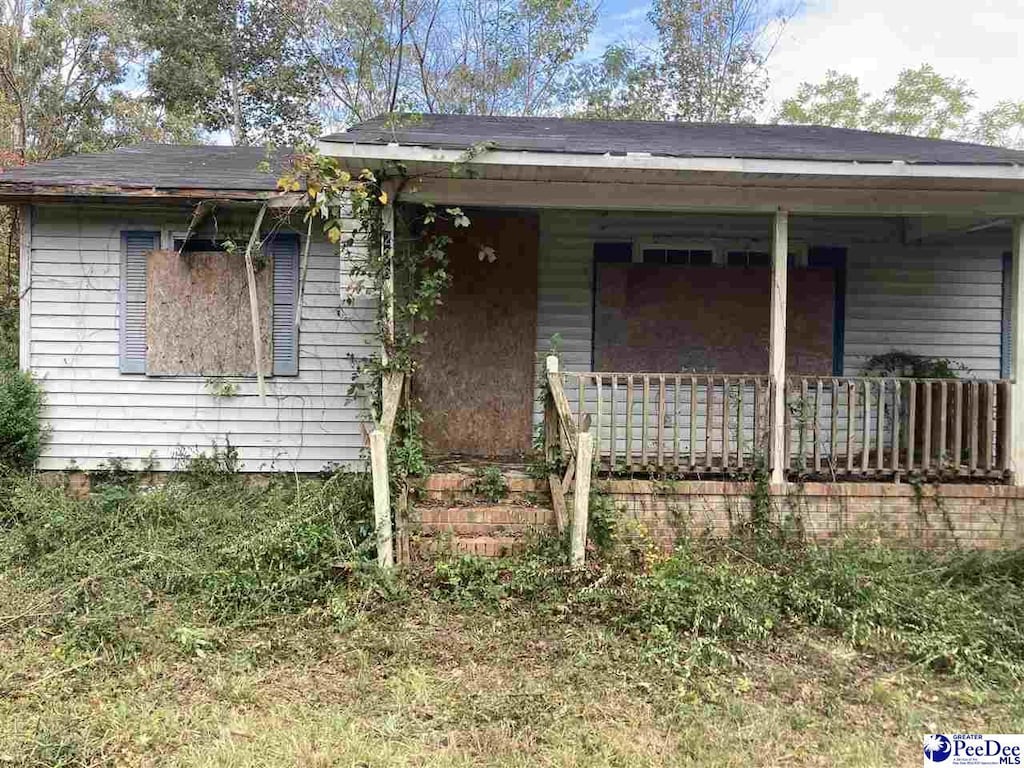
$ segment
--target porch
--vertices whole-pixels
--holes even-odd
[[[744,478],[756,467],[771,471],[772,480],[897,482],[906,476],[941,482],[1008,482],[1011,478],[1011,328],[1014,231],[1007,221],[963,217],[873,217],[609,212],[491,208],[472,212],[473,233],[452,243],[453,296],[428,333],[423,368],[412,386],[422,401],[427,437],[438,453],[514,458],[530,451],[534,431],[552,415],[540,406],[538,376],[563,392],[566,425],[590,424],[597,470],[609,476],[657,476],[691,480]],[[894,353],[942,364],[947,372],[917,377],[873,368],[876,359]],[[481,241],[494,247],[499,259],[491,265],[476,256]],[[558,348],[556,373],[543,370],[553,342]]]

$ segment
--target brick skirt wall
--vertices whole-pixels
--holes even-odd
[[[906,483],[794,483],[770,488],[770,508],[774,521],[802,530],[810,539],[825,540],[855,534],[895,545],[933,547],[1013,548],[1024,544],[1024,488],[995,485],[937,484],[916,486]],[[636,520],[655,540],[668,545],[680,534],[726,536],[734,526],[749,519],[753,486],[748,483],[722,482],[690,482],[662,483],[635,481],[609,481],[605,486],[621,518]]]
[[[1024,488],[998,485],[879,483],[792,483],[770,489],[770,511],[774,521],[802,530],[807,537],[824,541],[853,535],[899,546],[993,548],[1012,548],[1024,545]],[[510,480],[508,497],[498,502],[484,502],[473,498],[472,478],[456,473],[433,475],[418,489],[407,528],[434,550],[441,540],[462,551],[494,556],[521,548],[532,534],[553,532],[554,520],[545,483],[522,477]],[[751,483],[699,481],[599,480],[594,486],[610,498],[619,527],[628,534],[647,536],[668,549],[679,536],[724,536],[749,519],[754,489]]]

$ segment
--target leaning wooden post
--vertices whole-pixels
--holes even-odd
[[[581,424],[577,437],[576,467],[573,506],[574,508],[571,533],[571,563],[573,567],[582,567],[585,563],[585,552],[587,536],[593,451],[593,440],[589,428],[589,423]]]
[[[556,355],[548,355],[545,362],[547,376],[545,380],[547,384],[544,405],[544,435],[545,461],[552,467],[561,458],[559,416],[550,383],[551,374],[558,375],[559,361]],[[549,471],[548,481],[557,530],[560,535],[564,533],[567,525],[568,517],[565,495],[562,480],[557,472]]]
[[[1011,389],[1009,422],[1010,426],[1009,443],[1010,449],[1009,453],[1012,482],[1016,485],[1024,485],[1024,263],[1024,219],[1014,220],[1012,250],[1009,318],[1010,334],[1010,369]]]
[[[772,248],[771,294],[770,325],[769,366],[771,385],[772,414],[770,447],[771,479],[772,484],[782,484],[785,479],[786,436],[785,402],[787,273],[788,265],[788,212],[780,210],[775,213]]]
[[[370,434],[370,450],[378,565],[389,570],[394,564],[394,554],[392,516],[390,496],[390,478],[388,466],[388,447],[400,396],[403,375],[388,371],[381,380],[382,396],[382,412],[378,423]],[[381,359],[386,366],[388,359],[388,350],[394,339],[394,278],[393,274],[394,222],[393,199],[388,195],[381,211],[380,249],[382,258],[387,258],[389,265],[388,274],[379,300],[383,303],[387,339],[382,340]]]
[[[387,455],[388,451],[388,440],[386,434],[378,428],[370,432],[370,449],[374,504],[374,511],[378,566],[389,569],[394,566],[390,490]]]
[[[246,269],[248,293],[249,297],[253,347],[254,351],[254,363],[257,380],[257,390],[261,400],[265,402],[266,392],[264,374],[262,364],[262,350],[260,320],[254,264],[253,253],[260,241],[261,226],[268,207],[264,204],[258,211],[248,243],[244,253],[244,261]]]

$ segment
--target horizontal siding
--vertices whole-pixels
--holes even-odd
[[[317,471],[330,462],[353,464],[363,460],[363,410],[347,396],[352,373],[349,355],[364,356],[373,344],[373,306],[364,301],[348,307],[343,300],[345,270],[339,268],[337,249],[321,238],[312,243],[302,308],[298,376],[268,378],[266,400],[259,398],[255,380],[235,379],[239,393],[227,399],[212,396],[203,377],[151,377],[121,374],[118,369],[118,288],[120,277],[120,231],[127,229],[186,229],[188,211],[139,211],[53,205],[37,208],[34,221],[31,260],[30,360],[33,372],[41,379],[47,398],[44,416],[51,436],[39,466],[44,469],[95,468],[114,458],[134,462],[155,462],[160,469],[174,469],[182,456],[229,443],[238,449],[244,471]]]
[[[1002,286],[1002,248],[992,245],[931,247],[887,245],[851,245],[848,255],[844,369],[847,375],[856,375],[871,356],[898,350],[931,357],[949,358],[967,367],[971,376],[996,379],[1000,373]]]
[[[790,238],[810,245],[845,246],[848,250],[844,361],[844,374],[856,376],[867,357],[897,349],[934,357],[948,357],[964,365],[977,377],[998,377],[1001,346],[1002,277],[1001,254],[1005,249],[990,233],[969,239],[973,246],[953,245],[926,248],[900,245],[904,230],[900,219],[795,216],[790,219]],[[770,219],[756,216],[699,216],[561,211],[541,212],[537,354],[540,361],[548,352],[552,335],[559,334],[563,369],[570,371],[590,371],[592,357],[593,245],[594,241],[637,240],[697,240],[742,241],[762,250],[770,245]],[[568,393],[575,409],[578,394]],[[538,403],[534,420],[542,418]]]

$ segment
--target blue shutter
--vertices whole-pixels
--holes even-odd
[[[122,251],[120,288],[120,316],[119,320],[120,342],[119,368],[122,373],[132,373],[145,374],[147,354],[146,328],[147,266],[149,253],[160,246],[160,232],[131,231],[121,233]]]
[[[269,239],[268,247],[273,266],[273,302],[272,321],[273,375],[298,375],[298,329],[296,318],[299,281],[299,241],[296,235],[278,234]]]

